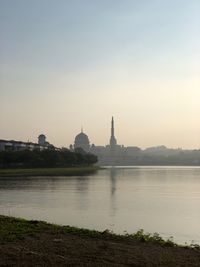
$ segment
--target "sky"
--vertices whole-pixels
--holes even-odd
[[[38,135],[42,133],[46,135],[49,142],[58,147],[67,147],[74,142],[75,135],[79,133],[82,125],[84,131],[89,137],[91,144],[102,145],[108,144],[110,136],[110,122],[113,115],[115,120],[115,134],[118,144],[138,146],[142,148],[159,145],[165,145],[172,148],[200,148],[200,0],[57,0],[0,0],[0,139],[30,141],[37,142]]]

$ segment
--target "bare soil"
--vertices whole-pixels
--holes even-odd
[[[156,244],[147,243],[135,240],[124,239],[120,240],[110,237],[101,238],[84,235],[79,235],[71,233],[54,233],[45,232],[32,235],[27,235],[22,239],[18,239],[11,241],[0,242],[0,266],[23,266],[21,267],[38,266],[113,266],[158,267],[200,267],[200,252],[194,249],[175,246],[176,247],[169,247]]]

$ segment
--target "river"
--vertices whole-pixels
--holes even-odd
[[[173,236],[175,242],[181,244],[194,242],[200,244],[200,233],[199,229],[200,219],[200,167],[116,167],[100,170],[95,174],[86,176],[64,177],[32,177],[24,178],[20,177],[0,178],[0,214],[15,216],[30,219],[38,219],[59,224],[76,226],[85,228],[101,230],[109,229],[117,233],[133,233],[142,228],[147,232],[158,232],[162,237],[166,238]]]

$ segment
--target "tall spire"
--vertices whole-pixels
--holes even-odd
[[[111,128],[111,137],[114,137],[114,119],[112,115]]]
[[[112,115],[111,126],[111,132],[110,143],[111,153],[114,153],[115,148],[117,144],[116,137],[115,139],[114,132],[114,119]]]

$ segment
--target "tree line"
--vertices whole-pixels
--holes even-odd
[[[49,167],[65,167],[85,165],[91,165],[97,162],[98,160],[97,156],[89,153],[85,153],[82,149],[78,149],[74,152],[69,150],[65,149],[60,151],[52,150],[46,150],[42,151],[36,150],[31,151],[27,150],[19,151],[0,151],[0,168],[10,168],[15,167],[26,168]]]

